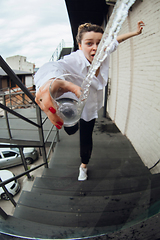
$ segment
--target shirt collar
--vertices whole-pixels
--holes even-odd
[[[82,50],[77,50],[77,51],[79,55],[82,60],[82,69],[85,69],[83,68],[87,67],[91,65],[90,63],[86,58]]]

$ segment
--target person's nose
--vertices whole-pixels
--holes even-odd
[[[93,50],[95,50],[96,52],[98,45],[95,43],[93,46]]]

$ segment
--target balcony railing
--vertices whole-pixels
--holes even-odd
[[[2,92],[2,90],[0,96],[1,100],[0,103],[0,107],[3,111],[7,129],[8,133],[8,138],[3,139],[4,143],[0,145],[0,148],[10,147],[9,143],[20,149],[19,150],[21,155],[22,163],[24,167],[24,172],[16,176],[5,181],[0,180],[0,187],[2,187],[12,204],[16,207],[16,203],[11,195],[10,195],[5,186],[8,183],[27,175],[28,179],[31,179],[30,173],[43,166],[48,169],[48,160],[53,149],[54,144],[59,140],[59,131],[52,124],[45,138],[44,136],[44,132],[43,128],[48,119],[47,116],[42,120],[41,110],[36,103],[34,99],[34,92],[30,92],[23,84],[21,81],[7,64],[0,55],[0,65],[2,68],[8,75],[19,87],[20,91],[16,92],[12,89]],[[10,120],[8,116],[8,113],[17,117],[37,128],[39,139],[36,141],[17,139],[12,136],[12,129],[10,126]],[[29,170],[28,169],[26,161],[23,152],[23,147],[32,147],[38,147],[41,151],[43,159],[43,163]],[[25,116],[16,111],[17,108],[27,108],[30,107],[34,107],[36,112],[36,121],[33,121]],[[46,145],[50,136],[54,132],[54,136],[50,142],[49,150],[46,153]],[[0,215],[6,219],[7,214],[0,208]],[[2,137],[0,141],[2,142]],[[18,132],[18,127],[17,130]],[[53,130],[54,127],[54,131]]]

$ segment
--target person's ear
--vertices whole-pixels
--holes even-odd
[[[82,47],[80,43],[78,43],[79,50],[82,50]]]

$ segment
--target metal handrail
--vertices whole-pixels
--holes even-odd
[[[0,95],[1,96],[5,95],[8,93],[5,93],[9,91],[9,95],[13,96],[11,95],[17,95],[24,94],[24,92],[22,91],[18,91],[18,92],[14,90],[16,89],[12,89],[10,87],[1,89],[0,90],[1,90]],[[35,93],[37,91],[33,90],[28,91],[31,93]],[[5,90],[6,89],[6,92]],[[11,92],[12,91],[14,92]]]
[[[4,184],[1,186],[8,197],[14,206],[16,207],[16,205],[17,205],[15,201],[10,194],[5,186],[5,184]],[[0,184],[5,182],[4,181],[2,182],[2,180],[0,177]]]
[[[43,163],[31,169],[27,170],[22,173],[15,176],[2,182],[0,182],[0,187],[2,187],[11,182],[18,179],[31,172],[39,168],[40,168],[40,167],[45,165],[45,163]]]
[[[10,101],[10,106],[15,108],[23,106],[27,106],[31,105],[28,100],[24,98],[25,99],[21,99],[24,97],[19,95],[21,94],[19,94],[15,95],[14,93],[14,95],[10,94],[12,98],[11,103]],[[20,97],[22,98],[20,99],[18,98],[17,95]],[[23,103],[23,105],[19,104],[22,103]],[[27,104],[24,104],[25,103]]]
[[[12,102],[16,102],[15,99],[16,99],[20,100],[18,97],[18,96],[22,98],[23,96],[20,96],[21,94],[24,95],[24,92],[16,92],[13,88],[14,92],[10,92],[10,90],[8,95],[6,92],[2,93],[0,93],[0,97],[3,96],[1,97],[9,95],[9,99],[11,96],[12,100]],[[24,101],[28,102],[29,106],[30,105],[30,101],[29,103],[28,99],[24,98],[26,99],[23,99]],[[37,91],[34,90],[32,91],[30,91],[30,93],[34,93]],[[15,98],[12,98],[13,96]],[[21,102],[22,100],[21,98]],[[19,104],[18,105],[19,107]]]
[[[14,90],[13,94],[11,91],[7,92],[9,91],[0,93],[0,97],[3,101],[3,105],[5,105],[12,109],[23,108],[27,108],[31,106],[33,106],[33,104],[31,100],[29,101],[28,97],[25,97],[25,93],[21,92],[15,92]],[[35,93],[35,89],[34,91],[30,91],[30,92]]]
[[[36,127],[40,127],[42,125],[39,125],[32,121],[28,119],[20,114],[16,112],[15,112],[11,109],[6,106],[4,106],[4,105],[0,103],[0,108],[2,108],[2,109],[7,111],[8,112],[16,116],[17,117],[22,118],[20,119],[24,120],[29,123],[36,126]]]
[[[0,55],[0,64],[2,68],[8,75],[21,89],[22,91],[23,89],[23,93],[24,91],[26,95],[36,104],[35,100],[33,96],[29,91],[20,80],[14,72],[4,60]]]
[[[57,61],[59,58],[61,52],[65,45],[65,43],[63,39],[61,40],[63,41],[61,41],[52,55],[49,61]]]
[[[19,148],[22,160],[25,170],[24,172],[18,175],[6,180],[7,181],[0,182],[0,187],[3,187],[4,190],[9,198],[9,199],[14,205],[15,207],[15,203],[12,196],[11,195],[7,193],[7,189],[5,187],[6,184],[20,178],[21,177],[25,175],[27,175],[28,179],[30,179],[31,178],[29,174],[31,172],[43,166],[47,167],[48,169],[48,159],[50,155],[50,153],[56,138],[59,140],[59,132],[57,128],[56,129],[56,133],[54,138],[53,138],[47,155],[46,153],[45,144],[49,137],[54,126],[51,127],[49,131],[45,140],[44,139],[43,130],[43,126],[46,121],[49,118],[47,117],[42,121],[41,110],[35,101],[33,96],[30,92],[23,84],[21,81],[3,59],[0,55],[0,65],[2,68],[8,75],[19,87],[22,91],[21,94],[26,94],[31,101],[35,104],[36,109],[37,123],[34,122],[25,117],[6,106],[6,103],[5,98],[6,94],[0,94],[3,98],[3,103],[4,104],[0,103],[0,108],[4,109],[7,127],[9,134],[9,143],[13,144],[14,146]],[[37,146],[33,140],[33,145],[28,141],[21,141],[12,139],[8,116],[8,112],[21,119],[37,127],[39,134],[39,135],[40,140]],[[42,149],[42,155],[44,163],[41,164],[29,170],[27,170],[27,165],[24,156],[23,152],[22,147],[32,146],[36,146]],[[10,146],[6,144],[2,144],[1,143],[0,148],[4,147],[10,147]],[[11,93],[9,90],[10,98],[13,94],[14,95],[18,93]],[[0,215],[2,216],[1,212],[0,210]]]

